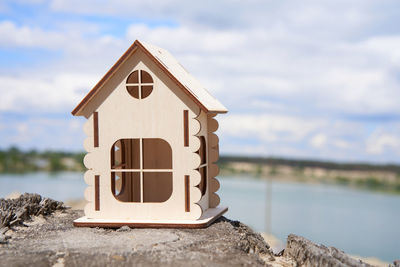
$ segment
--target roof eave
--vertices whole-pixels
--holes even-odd
[[[155,58],[153,54],[148,51],[138,40],[136,40],[139,47],[144,51],[146,55],[148,55],[167,76],[171,79],[188,95],[201,109],[207,113],[210,112],[191,92],[187,90],[183,84],[171,73],[168,69]]]
[[[126,59],[132,54],[135,52],[139,42],[137,39],[125,52],[117,61],[108,71],[102,78],[89,92],[74,109],[71,113],[72,115],[77,116],[83,116],[82,112],[81,112],[86,105],[102,87],[115,73]]]

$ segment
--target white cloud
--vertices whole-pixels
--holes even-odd
[[[168,27],[152,28],[142,25],[134,25],[129,28],[127,36],[137,37],[170,49],[190,66],[196,66],[193,72],[201,77],[215,77],[218,91],[222,94],[226,92],[242,92],[244,87],[247,93],[252,97],[259,96],[263,97],[274,96],[285,97],[289,100],[301,99],[306,101],[316,109],[339,110],[349,113],[376,113],[399,112],[396,101],[400,96],[397,77],[393,71],[392,58],[386,58],[383,64],[380,51],[375,53],[368,48],[368,42],[363,42],[365,48],[354,52],[354,46],[350,41],[347,46],[331,44],[331,40],[317,45],[329,48],[322,54],[315,54],[305,49],[313,49],[315,44],[314,40],[298,40],[288,32],[280,36],[278,41],[274,39],[275,34],[270,35],[271,29],[264,29],[264,34],[260,35],[258,30],[244,30],[238,29],[234,31],[199,29],[193,29],[185,27],[167,28]],[[206,86],[213,89],[213,83]]]
[[[218,1],[206,0],[200,2],[171,0],[163,1],[159,0],[137,1],[122,0],[106,1],[88,0],[84,1],[74,0],[52,0],[50,6],[54,11],[58,11],[78,14],[101,15],[124,17],[137,17],[141,18],[174,20],[182,24],[210,26],[214,28],[249,28],[257,26],[264,28],[267,26],[287,28],[299,31],[305,28],[309,32],[318,33],[327,37],[338,34],[345,35],[354,28],[358,28],[368,23],[375,17],[371,15],[373,8],[380,5],[371,1],[356,0],[350,3],[344,0],[332,2],[315,0],[302,2],[284,1],[249,1],[245,2],[225,0]]]
[[[298,116],[289,116],[265,114],[246,114],[242,115],[228,114],[219,117],[220,127],[218,135],[220,135],[222,153],[234,154],[259,155],[265,156],[278,155],[289,157],[311,158],[328,160],[359,161],[391,162],[396,161],[395,155],[400,155],[400,126],[395,123],[388,123],[376,130],[373,134],[369,135],[363,123],[343,121],[326,121],[319,119],[305,119]]]
[[[83,97],[85,92],[95,84],[97,77],[85,74],[69,73],[61,73],[57,75],[48,77],[44,76],[38,77],[28,75],[15,77],[5,76],[0,76],[0,93],[2,96],[0,99],[0,111],[40,112],[55,112],[66,111],[73,108]]]
[[[277,102],[267,100],[259,99],[255,99],[250,102],[250,106],[251,106],[256,109],[263,110],[268,110],[279,111],[284,112],[286,107],[284,104]]]
[[[380,159],[376,155],[382,155],[398,148],[398,134],[390,130],[388,124],[381,127],[379,135],[369,136],[362,121],[350,121],[346,117],[361,116],[400,115],[398,104],[400,97],[398,69],[400,65],[400,33],[396,30],[388,31],[383,34],[377,29],[387,25],[386,14],[379,3],[372,1],[324,1],[314,0],[298,3],[291,1],[251,1],[246,3],[227,1],[184,2],[172,0],[164,1],[155,0],[136,2],[122,0],[110,1],[51,0],[49,4],[54,16],[60,13],[69,14],[105,15],[104,19],[122,18],[142,21],[118,30],[119,34],[113,34],[112,30],[104,31],[104,22],[84,22],[83,16],[77,21],[56,18],[52,27],[16,23],[11,20],[0,22],[0,47],[30,49],[57,50],[62,55],[57,60],[42,62],[40,67],[22,66],[15,70],[2,70],[0,77],[0,111],[38,112],[69,112],[102,76],[133,41],[138,38],[170,50],[180,62],[232,111],[221,117],[221,134],[223,138],[237,138],[251,142],[255,140],[257,144],[225,144],[228,151],[269,153],[313,157],[321,156],[343,158],[356,157],[364,159]],[[42,0],[22,0],[35,4]],[[78,126],[68,125],[72,129]]]
[[[0,23],[0,31],[3,37],[0,42],[4,46],[31,46],[62,50],[67,57],[51,68],[55,69],[65,67],[72,69],[80,68],[97,75],[105,72],[134,39],[139,38],[171,50],[193,74],[203,81],[208,89],[220,96],[229,94],[227,106],[241,106],[243,96],[253,102],[255,98],[264,101],[271,97],[285,98],[286,102],[306,105],[313,110],[340,110],[345,113],[369,114],[399,112],[396,101],[400,96],[396,74],[393,70],[393,56],[386,56],[383,60],[381,55],[385,50],[394,51],[400,37],[370,38],[360,41],[311,39],[301,33],[307,33],[312,30],[301,29],[299,33],[287,26],[295,22],[304,25],[312,26],[302,16],[316,13],[326,14],[328,5],[324,6],[314,3],[310,6],[300,7],[305,12],[297,15],[298,19],[285,15],[293,13],[293,8],[283,12],[279,6],[272,5],[285,14],[280,24],[275,21],[269,27],[235,28],[230,29],[187,26],[189,25],[151,27],[143,24],[133,24],[127,28],[125,38],[121,39],[108,35],[96,35],[90,39],[84,36],[86,30],[79,29],[79,25],[73,25],[62,32],[46,31],[36,27],[18,26],[8,21]],[[52,3],[61,7],[73,6],[70,1],[56,1]],[[125,6],[129,9],[129,3],[122,1],[116,3],[114,8]],[[323,15],[312,17],[314,21],[325,20]],[[349,21],[352,13],[363,12],[350,8]],[[107,3],[99,3],[102,8]],[[397,52],[385,52],[391,55]]]
[[[280,142],[296,142],[300,141],[313,131],[325,124],[323,121],[316,119],[308,120],[300,118],[280,115],[260,114],[262,115],[246,114],[240,115],[232,114],[228,116],[221,116],[220,121],[221,129],[221,133],[226,136],[240,137],[245,138],[254,138],[269,142],[279,141]]]
[[[140,39],[157,44],[162,44],[163,47],[169,48],[174,51],[196,53],[202,52],[215,53],[225,53],[225,51],[235,49],[242,47],[245,42],[245,37],[242,32],[225,30],[224,31],[213,29],[202,29],[198,31],[183,26],[177,27],[168,27],[164,26],[153,28],[151,28],[143,24],[134,24],[127,28],[127,38],[131,40]]]
[[[400,155],[400,134],[395,135],[393,134],[386,133],[381,130],[378,130],[373,133],[367,140],[366,152],[370,154],[376,155],[380,155],[384,153],[389,151],[393,152],[397,155]]]
[[[11,47],[21,46],[24,47],[38,47],[45,48],[54,49],[58,48],[60,44],[62,44],[65,39],[62,33],[54,32],[46,32],[39,28],[33,28],[26,26],[17,27],[13,22],[9,21],[0,21],[0,36],[2,36],[0,40],[0,46]]]
[[[70,116],[61,116],[53,118],[46,118],[33,114],[25,114],[23,118],[18,121],[11,121],[7,118],[7,132],[12,134],[6,134],[4,131],[0,133],[0,137],[2,141],[1,148],[5,148],[11,145],[15,145],[23,149],[30,149],[34,148],[42,150],[47,149],[56,149],[82,151],[83,149],[82,144],[84,137],[82,130],[83,118],[75,118],[71,120]],[[41,147],[37,145],[41,143]]]
[[[321,148],[324,147],[328,140],[327,136],[324,134],[320,133],[318,134],[317,134],[311,138],[310,143],[313,147],[317,148]]]
[[[352,144],[350,142],[343,140],[338,139],[333,141],[333,145],[339,148],[343,149],[347,149],[351,148]]]
[[[358,48],[365,49],[363,50],[369,51],[378,55],[392,62],[393,64],[400,65],[400,52],[398,48],[400,45],[400,35],[395,35],[393,36],[374,36],[359,44]]]

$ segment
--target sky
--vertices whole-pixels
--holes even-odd
[[[82,130],[83,118],[73,117],[70,112],[134,41],[138,39],[167,49],[216,97],[229,109],[229,113],[218,116],[221,154],[283,157],[351,162],[400,163],[400,1],[379,1],[359,0],[249,1],[187,1],[165,0],[128,1],[123,0],[0,0],[0,149],[14,145],[24,149],[82,151],[84,135]]]

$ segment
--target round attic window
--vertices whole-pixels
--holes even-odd
[[[133,97],[139,99],[143,99],[149,96],[151,93],[153,89],[153,80],[150,74],[147,72],[143,70],[136,70],[129,75],[126,82],[126,87],[129,94]]]

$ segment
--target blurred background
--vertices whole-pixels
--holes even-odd
[[[81,207],[85,185],[83,179],[83,118],[72,117],[70,112],[131,44],[136,38],[167,49],[229,109],[229,114],[219,116],[221,200],[231,208],[226,217],[242,221],[263,234],[278,251],[289,233],[299,234],[315,242],[337,247],[348,253],[390,262],[400,256],[400,3],[396,1],[341,1],[189,1],[23,0],[0,0],[0,197],[26,192],[36,192]]]

